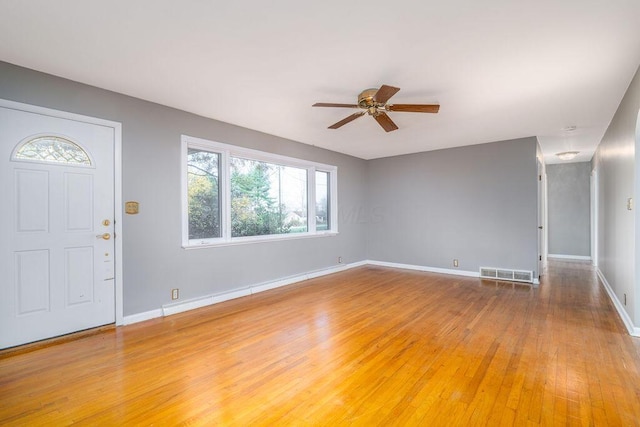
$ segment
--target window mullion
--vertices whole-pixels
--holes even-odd
[[[308,232],[314,235],[317,231],[316,224],[316,194],[315,174],[316,170],[314,166],[307,168],[307,213],[308,217],[307,221],[308,227]]]
[[[221,153],[222,157],[222,194],[223,192],[222,201],[223,202],[222,209],[223,223],[222,238],[227,242],[231,240],[231,194],[230,175],[231,177],[230,168],[230,152],[226,150]]]
[[[329,193],[330,203],[328,215],[330,215],[330,231],[336,233],[338,232],[338,208],[337,185],[337,168],[334,168],[330,173],[330,178]]]
[[[187,157],[188,149],[188,143],[183,140],[181,146],[181,191],[182,195],[181,199],[182,231],[182,244],[184,248],[189,245],[189,208],[188,185],[188,161]]]

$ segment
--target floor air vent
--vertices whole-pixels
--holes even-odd
[[[513,281],[533,283],[533,271],[526,271],[507,269],[498,268],[480,267],[480,277],[500,280]]]

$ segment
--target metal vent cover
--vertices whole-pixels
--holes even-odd
[[[533,271],[516,270],[503,268],[480,267],[480,277],[494,279],[510,281],[533,283]]]
[[[497,276],[497,269],[487,268],[482,268],[481,266],[480,271],[480,275],[481,277],[496,278]]]

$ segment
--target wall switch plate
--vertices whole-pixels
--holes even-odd
[[[171,290],[171,296],[172,300],[175,300],[179,298],[179,289],[177,288],[175,288]]]
[[[459,266],[459,262],[458,259],[454,259],[453,261],[453,265],[454,267],[458,267]]]
[[[633,210],[633,198],[628,198],[627,201],[627,209],[629,210]]]

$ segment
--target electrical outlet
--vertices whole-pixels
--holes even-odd
[[[172,300],[173,300],[179,299],[179,289],[177,288],[175,288],[171,290],[171,296]]]
[[[338,258],[338,262],[339,264],[343,263],[343,259],[342,256],[339,256]]]
[[[459,268],[459,263],[458,259],[454,259],[453,262],[453,266],[457,268],[458,266]]]

